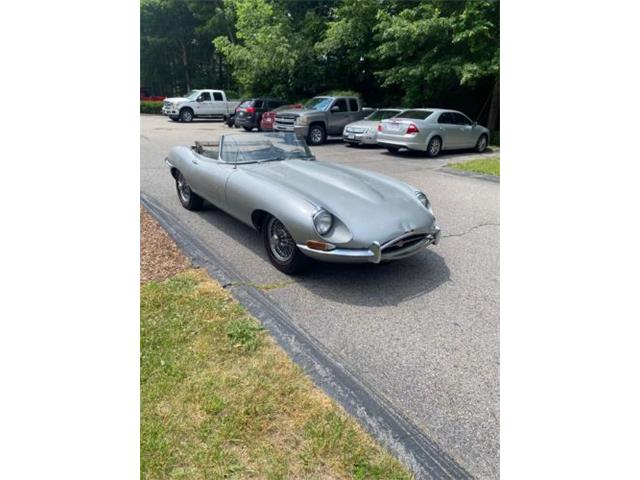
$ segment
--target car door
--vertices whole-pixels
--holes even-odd
[[[194,113],[198,116],[201,115],[210,115],[212,108],[212,100],[210,92],[202,92],[198,97],[195,103],[195,109]]]
[[[222,92],[218,91],[214,91],[213,94],[212,111],[212,115],[227,115],[227,102],[225,102]]]
[[[346,98],[339,98],[335,100],[330,108],[330,117],[328,129],[328,134],[333,135],[341,134],[345,126],[349,123],[351,123],[351,119]]]
[[[452,112],[442,112],[438,118],[437,122],[439,131],[443,141],[443,148],[450,149],[460,148],[459,145],[461,136],[459,131],[459,127],[455,122],[455,118]]]
[[[474,147],[477,140],[476,135],[475,128],[473,122],[469,118],[464,115],[460,113],[453,113],[454,119],[458,127],[459,143],[459,148],[470,148]]]
[[[225,209],[226,204],[225,191],[225,187],[228,177],[234,172],[234,165],[222,162],[222,161],[207,156],[194,153],[192,161],[193,167],[190,173],[189,183],[196,192],[209,201],[221,209]]]
[[[350,119],[349,123],[357,121],[363,118],[363,115],[361,109],[359,109],[358,101],[354,98],[349,98],[348,101],[350,112]]]

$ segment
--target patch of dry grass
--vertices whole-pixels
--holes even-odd
[[[306,478],[325,479],[358,478],[403,479],[411,477],[405,468],[376,443],[338,406],[319,390],[230,295],[202,271],[190,270],[160,283],[151,282],[141,286],[141,477],[145,479],[168,478],[202,479],[219,478]]]
[[[184,255],[162,227],[158,224],[152,216],[141,206],[140,209],[140,282],[142,283],[153,280],[162,280],[170,277],[190,267],[191,263]]]

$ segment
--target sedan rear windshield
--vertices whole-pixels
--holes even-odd
[[[366,120],[382,120],[393,117],[400,113],[402,111],[400,110],[378,110],[366,117]]]
[[[434,111],[422,110],[407,110],[397,117],[398,118],[415,119],[419,120],[423,120],[429,117]]]

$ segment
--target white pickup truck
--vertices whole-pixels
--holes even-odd
[[[240,101],[228,100],[224,91],[220,90],[204,89],[201,90],[192,90],[186,97],[166,98],[163,103],[162,114],[168,116],[175,121],[191,122],[195,118],[220,118],[225,119],[234,112]]]

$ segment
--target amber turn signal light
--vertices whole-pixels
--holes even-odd
[[[318,241],[309,240],[306,244],[308,248],[316,250],[326,251],[331,250],[335,248],[335,246],[329,243]]]

